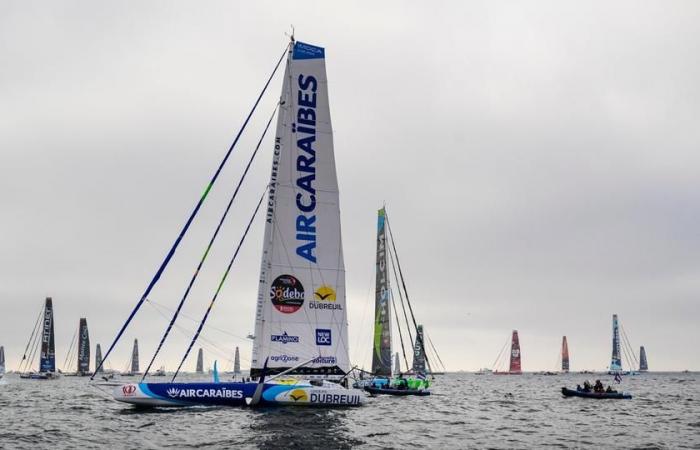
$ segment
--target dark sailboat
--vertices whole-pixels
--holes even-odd
[[[521,353],[520,349],[518,331],[513,329],[511,340],[510,362],[508,371],[494,371],[493,373],[497,375],[522,375],[521,364]]]
[[[646,352],[644,346],[640,346],[640,356],[639,361],[640,359],[639,368],[639,372],[647,372],[648,370],[648,365]]]
[[[52,297],[46,297],[43,313],[43,320],[37,322],[31,336],[23,357],[22,362],[26,362],[25,369],[29,369],[34,355],[35,354],[39,336],[40,336],[40,351],[39,372],[32,371],[28,372],[20,370],[20,378],[25,379],[38,379],[45,380],[58,378],[59,374],[56,371],[54,329],[54,318],[52,301]],[[27,358],[27,351],[30,347],[33,349],[28,360]]]
[[[566,336],[563,336],[561,353],[562,365],[561,369],[563,373],[568,373],[570,368],[569,358],[569,354],[567,338]]]
[[[204,373],[203,353],[203,349],[201,347],[198,352],[196,367],[196,373],[200,374]]]

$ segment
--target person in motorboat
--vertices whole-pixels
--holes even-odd
[[[606,388],[605,393],[617,393],[617,390],[612,389],[612,388],[610,385]]]
[[[598,393],[602,393],[606,390],[605,389],[601,381],[600,380],[596,380],[596,382],[594,386],[594,392]]]
[[[398,378],[394,380],[394,387],[397,389],[401,390],[405,390],[409,387],[407,381],[403,376],[400,372]]]
[[[576,390],[579,392],[581,392],[583,389],[580,384],[577,384]]]

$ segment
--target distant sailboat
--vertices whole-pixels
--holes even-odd
[[[242,372],[241,373],[240,360],[239,347],[236,347],[235,350],[234,358],[233,379],[237,379],[241,378]]]
[[[123,376],[133,376],[140,375],[140,367],[139,354],[138,339],[134,339],[131,357],[129,364],[130,366],[129,370],[121,374]]]
[[[198,352],[197,360],[196,365],[196,373],[200,374],[204,373],[204,372],[203,349],[201,347]]]
[[[85,376],[90,375],[90,344],[88,328],[86,318],[81,318],[79,324],[78,356],[77,374],[80,376]]]
[[[569,352],[568,348],[567,337],[563,336],[561,353],[562,365],[561,369],[562,373],[568,373],[570,368],[569,357]]]
[[[427,373],[425,348],[424,343],[424,339],[423,326],[418,324],[417,331],[417,337],[415,341],[414,349],[414,353],[412,365],[412,372],[416,374],[425,374]]]
[[[379,377],[389,378],[392,374],[391,321],[390,289],[387,259],[385,209],[381,208],[378,213],[378,225],[376,247],[375,306],[374,336],[372,358],[372,374]]]
[[[511,340],[510,362],[508,371],[494,371],[493,373],[497,375],[522,375],[521,364],[521,354],[518,334],[518,330],[513,330]]]
[[[25,371],[20,370],[20,378],[25,379],[39,379],[43,380],[59,378],[59,374],[56,372],[55,351],[54,326],[54,317],[51,297],[46,297],[43,313],[43,320],[38,320],[33,331],[23,357],[22,362],[24,365]],[[40,345],[40,351],[39,372],[26,372],[31,364],[36,351],[37,345]],[[28,360],[27,358],[27,350],[33,348]]]
[[[394,368],[393,372],[394,374],[398,374],[401,373],[400,366],[401,368],[400,363],[399,354],[397,351],[394,356]]]
[[[328,97],[324,48],[297,42],[293,39],[285,52],[287,58],[279,109],[271,175],[267,193],[264,236],[250,375],[257,383],[228,382],[210,383],[176,383],[177,369],[171,383],[132,383],[116,387],[113,393],[116,400],[139,405],[181,406],[190,404],[249,405],[359,406],[365,395],[360,391],[344,387],[350,367],[348,343],[344,265],[341,236],[339,198]],[[159,278],[207,196],[237,142],[237,136],[158,271],[115,339],[111,351]],[[262,196],[181,362],[180,368],[194,345],[262,202]],[[218,232],[217,227],[190,283],[190,288]],[[158,348],[162,345],[179,311],[179,307],[175,312]],[[238,137],[254,112],[254,106],[240,131]],[[189,287],[180,301],[180,307],[189,293]],[[269,84],[269,79],[255,105]],[[226,217],[227,209],[222,217],[220,225]]]
[[[647,372],[648,370],[648,365],[646,352],[644,346],[640,346],[640,357],[639,372]]]
[[[612,324],[613,328],[612,335],[612,351],[611,362],[609,366],[609,373],[613,374],[622,373],[622,360],[621,351],[620,336],[618,318],[617,314],[613,314]]]
[[[102,373],[104,372],[104,368],[102,366],[102,353],[100,344],[98,343],[96,346],[95,357],[95,361],[96,373]]]
[[[5,360],[4,347],[0,345],[0,379],[4,376],[5,372]]]

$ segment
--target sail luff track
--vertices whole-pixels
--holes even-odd
[[[186,352],[173,376],[171,381],[174,381],[189,354],[204,326],[214,304],[226,280],[232,266],[243,244],[253,222],[258,212],[268,190],[267,186],[262,194],[256,207],[238,244],[233,255],[230,260],[228,265],[204,315],[192,339]]]
[[[152,358],[143,374],[142,381],[146,378],[154,362],[168,337],[171,330],[178,317],[181,310],[208,256],[213,245],[216,240],[243,183],[265,137],[278,108],[279,102],[270,117],[244,170],[214,232],[211,237],[183,295],[164,333]]]
[[[289,46],[287,46],[278,61],[257,98],[253,106],[238,132],[233,142],[229,148],[203,193],[172,246],[157,271],[139,300],[133,309],[105,354],[101,365],[95,368],[90,380],[92,380],[100,367],[102,366],[109,356],[117,343],[135,315],[139,310],[156,284],[175,253],[182,239],[186,233],[219,176],[240,138],[279,67],[281,63],[288,51]]]

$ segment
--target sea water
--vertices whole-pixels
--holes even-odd
[[[89,384],[86,378],[63,378],[55,381],[21,380],[15,374],[7,374],[0,385],[0,447],[4,449],[89,448],[159,449],[164,448],[258,448],[280,449],[339,448],[543,448],[700,448],[700,374],[672,373],[652,373],[624,377],[622,385],[616,387],[632,393],[633,400],[596,400],[561,397],[560,388],[600,379],[606,384],[613,383],[612,376],[597,374],[497,376],[455,373],[437,377],[430,397],[371,397],[363,408],[319,409],[295,407],[260,409],[217,407],[142,410],[117,402]],[[154,378],[159,383],[167,378]]]

